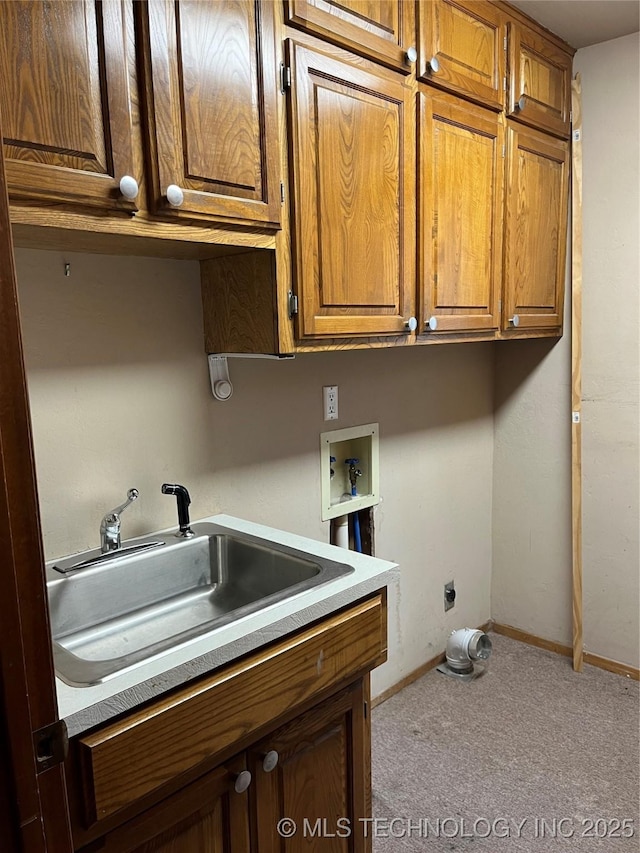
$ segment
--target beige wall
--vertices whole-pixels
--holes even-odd
[[[578,51],[574,69],[581,74],[583,95],[584,251],[583,346],[584,608],[584,639],[586,648],[598,654],[638,666],[640,655],[640,564],[639,541],[640,505],[639,330],[640,326],[639,203],[639,33]]]
[[[175,501],[159,494],[162,481],[181,481],[191,490],[193,519],[221,511],[326,540],[329,526],[320,520],[319,475],[319,434],[329,426],[322,420],[321,387],[338,383],[340,415],[336,428],[375,421],[380,425],[381,504],[375,513],[377,553],[402,565],[399,595],[390,602],[390,660],[374,676],[374,693],[385,689],[443,649],[452,628],[480,624],[490,617],[491,525],[493,433],[493,352],[490,344],[303,355],[286,362],[238,359],[230,362],[235,392],[230,402],[217,403],[211,395],[203,347],[198,265],[194,263],[72,254],[70,278],[63,275],[64,254],[18,249],[17,265],[45,547],[48,558],[98,545],[100,518],[135,485],[141,496],[122,518],[125,538],[175,524]],[[454,577],[458,591],[457,606],[444,617],[443,584]]]
[[[638,667],[639,659],[639,489],[638,250],[638,33],[578,51],[573,68],[581,73],[583,96],[583,452],[584,640],[586,650]],[[571,644],[570,431],[570,342],[568,332],[554,347],[539,341],[520,344],[520,357],[504,345],[497,347],[494,479],[492,617],[550,640]]]

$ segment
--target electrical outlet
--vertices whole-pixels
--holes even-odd
[[[332,385],[330,386],[323,386],[323,397],[324,419],[325,421],[338,419],[338,385]]]
[[[444,585],[444,608],[445,612],[453,608],[455,604],[456,593],[454,585],[454,581],[450,581]]]

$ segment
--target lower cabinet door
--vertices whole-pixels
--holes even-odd
[[[236,790],[236,782],[240,788],[247,777],[238,777],[246,768],[245,756],[239,756],[138,816],[110,832],[97,841],[82,849],[82,853],[250,853],[249,796],[247,789],[239,794]]]
[[[253,775],[259,853],[306,853],[310,850],[337,853],[362,853],[371,849],[370,840],[367,836],[370,797],[369,786],[370,741],[365,708],[367,697],[365,682],[360,681],[273,733],[249,751],[249,766]]]

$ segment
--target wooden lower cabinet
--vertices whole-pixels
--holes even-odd
[[[350,853],[367,853],[369,840],[366,833],[369,802],[367,769],[370,762],[370,743],[366,709],[368,681],[360,680],[278,729],[255,745],[141,814],[81,849],[83,853],[272,853],[313,850]],[[239,793],[235,790],[236,781],[249,769],[252,781],[246,790]]]
[[[106,725],[72,739],[66,766],[75,849],[87,853],[249,853],[293,853],[306,849],[368,853],[363,819],[370,816],[369,672],[386,659],[386,590],[382,589],[328,617],[220,669]],[[281,819],[293,820],[296,829],[286,841],[278,830]]]
[[[237,793],[234,786],[237,775],[245,769],[245,756],[241,755],[206,775],[196,782],[82,849],[83,853],[185,853],[250,853],[249,791]]]
[[[366,718],[366,692],[364,681],[360,681],[278,730],[249,750],[249,765],[254,775],[255,786],[254,793],[258,833],[258,850],[262,853],[278,853],[284,849],[289,853],[296,853],[311,850],[362,853],[368,850],[366,832],[369,802],[367,769],[370,763],[370,743]],[[275,758],[274,752],[278,756],[275,768],[268,773],[262,768]],[[282,837],[285,833],[292,833],[285,844]]]

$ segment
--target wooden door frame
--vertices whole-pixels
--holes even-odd
[[[0,785],[5,801],[0,810],[0,832],[10,845],[9,853],[71,853],[72,847],[63,767],[59,763],[45,770],[38,764],[34,742],[34,732],[55,722],[58,717],[44,573],[44,564],[29,407],[23,355],[14,259],[3,151],[0,145],[0,589],[0,744],[0,750],[9,758]]]

